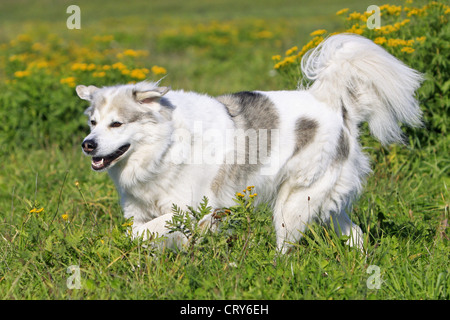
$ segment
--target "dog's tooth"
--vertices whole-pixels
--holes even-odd
[[[104,158],[100,158],[102,159],[99,161],[92,160],[92,162],[93,166],[98,167],[102,167],[104,163]]]

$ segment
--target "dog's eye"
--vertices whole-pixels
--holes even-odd
[[[90,123],[93,127],[94,126],[98,123],[94,120],[91,120]]]
[[[110,127],[115,128],[122,126],[122,123],[118,122],[114,122],[112,123],[111,123]]]

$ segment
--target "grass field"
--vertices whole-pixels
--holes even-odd
[[[365,233],[365,254],[345,246],[344,240],[319,226],[312,227],[291,253],[284,256],[277,255],[270,211],[266,206],[246,207],[252,198],[246,197],[246,203],[237,203],[233,239],[222,234],[210,235],[182,252],[155,252],[143,244],[126,236],[130,225],[123,217],[114,185],[107,175],[93,172],[88,159],[83,156],[79,146],[88,129],[83,113],[86,104],[78,99],[74,91],[75,83],[102,85],[165,77],[163,83],[175,89],[195,90],[213,95],[242,90],[283,90],[290,78],[274,69],[272,57],[309,41],[311,32],[318,29],[337,31],[345,29],[343,19],[335,14],[339,9],[362,12],[371,4],[383,4],[376,1],[338,0],[298,1],[251,1],[223,0],[211,2],[198,0],[184,1],[76,1],[81,10],[81,30],[66,28],[68,1],[3,0],[0,5],[0,112],[3,127],[0,134],[0,299],[346,299],[450,299],[448,226],[450,194],[448,116],[449,104],[448,57],[439,60],[439,52],[430,44],[427,50],[432,56],[433,70],[439,71],[438,81],[429,81],[423,86],[438,97],[434,101],[420,96],[426,127],[410,131],[410,145],[383,147],[364,132],[362,142],[371,158],[373,171],[361,196],[354,206],[351,218]],[[437,38],[436,43],[448,49],[450,31]],[[424,31],[426,45],[433,34]],[[438,19],[449,22],[447,13]],[[422,73],[428,68],[424,62]]]

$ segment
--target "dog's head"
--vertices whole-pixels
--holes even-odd
[[[142,141],[152,135],[152,127],[156,128],[159,123],[167,122],[171,108],[168,101],[162,102],[162,96],[169,91],[169,87],[158,87],[158,83],[142,82],[135,84],[98,88],[94,86],[77,85],[76,90],[79,97],[90,102],[90,106],[86,109],[85,113],[89,118],[88,122],[92,132],[82,142],[83,153],[92,157],[92,170],[101,171],[111,167],[128,156]]]

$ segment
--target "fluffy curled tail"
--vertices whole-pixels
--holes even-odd
[[[317,98],[333,107],[346,109],[349,118],[357,124],[363,121],[367,121],[372,134],[384,144],[402,141],[402,132],[399,126],[399,122],[412,126],[417,126],[421,124],[421,111],[414,95],[422,80],[422,74],[410,68],[370,40],[360,36],[351,34],[340,34],[329,37],[316,48],[306,53],[302,60],[302,70],[304,77],[314,82],[309,87],[310,92]]]

